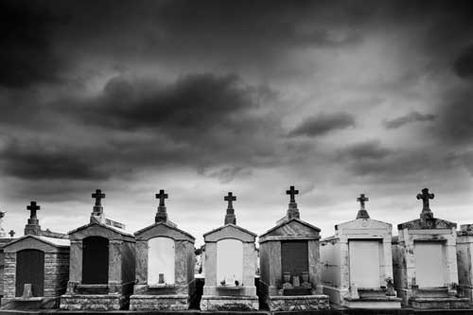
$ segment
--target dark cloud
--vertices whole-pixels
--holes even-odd
[[[316,116],[310,117],[305,120],[298,126],[289,132],[288,136],[292,137],[295,136],[303,136],[316,137],[321,136],[333,131],[338,130],[344,129],[355,126],[355,118],[350,114],[343,112],[337,112],[339,113],[321,114]]]
[[[0,27],[2,30],[2,36],[0,36],[0,80],[0,85],[7,87],[13,87],[18,88],[27,87],[38,82],[58,82],[58,74],[61,69],[62,64],[53,47],[51,35],[54,28],[59,26],[59,21],[48,8],[43,1],[7,1],[0,1]]]
[[[354,144],[343,149],[339,150],[338,154],[340,159],[355,160],[355,161],[370,160],[381,160],[387,157],[394,152],[390,149],[386,148],[382,146],[380,141],[374,140],[370,140],[363,142]]]
[[[457,59],[455,60],[453,65],[454,67],[455,72],[459,77],[464,78],[469,78],[473,77],[473,45],[471,45],[463,50]]]
[[[436,115],[430,114],[422,114],[416,111],[413,111],[405,115],[391,120],[387,120],[383,122],[384,126],[388,129],[395,129],[407,124],[418,122],[427,121],[432,121],[436,119]]]
[[[104,161],[97,161],[89,155],[84,154],[83,150],[69,148],[64,146],[57,147],[43,143],[32,142],[28,143],[20,143],[13,141],[8,144],[0,153],[0,163],[5,174],[11,176],[18,178],[32,180],[47,180],[54,179],[73,180],[96,179],[105,179],[110,175],[99,168]]]

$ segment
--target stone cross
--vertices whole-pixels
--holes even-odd
[[[365,202],[369,201],[369,198],[364,195],[366,194],[360,194],[360,195],[357,199],[358,202],[360,202],[360,208],[357,214],[356,220],[357,219],[368,219],[369,217],[369,215],[365,208]]]
[[[229,192],[227,196],[224,197],[224,201],[228,201],[228,205],[224,222],[225,226],[227,224],[232,224],[236,225],[236,218],[233,207],[233,201],[236,201],[236,196],[233,196],[232,192]]]
[[[155,195],[157,200],[158,198],[159,200],[159,204],[157,213],[155,217],[155,221],[156,223],[161,222],[167,222],[167,214],[165,204],[165,199],[169,198],[168,197],[168,193],[167,195],[164,190],[161,189],[158,194]]]
[[[15,231],[14,230],[10,230],[9,234],[11,238],[13,238],[15,234]]]
[[[287,193],[285,194],[290,195],[290,201],[291,203],[295,203],[295,195],[299,194],[299,190],[295,190],[295,187],[294,186],[290,186],[290,189],[285,192]]]
[[[365,202],[369,201],[369,198],[364,195],[366,194],[360,194],[360,197],[357,198],[357,201],[360,202],[360,209],[365,210]]]
[[[233,201],[236,201],[236,196],[233,196],[232,192],[229,192],[227,196],[224,197],[224,201],[227,201],[228,203],[228,209],[233,209]]]
[[[91,195],[95,200],[95,206],[97,207],[101,207],[101,200],[105,198],[106,195],[99,189],[96,189],[96,192]]]
[[[156,199],[159,199],[159,205],[160,207],[164,207],[165,205],[165,199],[169,198],[168,197],[168,193],[167,195],[164,190],[161,189],[157,195],[156,193]]]
[[[429,203],[429,199],[434,199],[434,195],[433,193],[429,193],[429,189],[427,188],[425,188],[421,190],[422,194],[417,194],[417,196],[416,196],[418,200],[422,199],[423,203],[423,210],[430,210]]]
[[[30,211],[30,219],[37,219],[36,211],[41,209],[39,205],[37,205],[36,201],[31,201],[29,205],[25,208]]]

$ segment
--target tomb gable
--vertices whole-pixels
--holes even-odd
[[[49,253],[54,253],[62,251],[69,248],[70,244],[69,240],[65,239],[57,239],[39,236],[31,235],[26,235],[15,240],[5,245],[4,249],[5,253],[12,253],[20,251],[26,249],[37,249]]]
[[[205,242],[216,242],[220,240],[230,238],[237,239],[243,242],[251,243],[255,242],[256,234],[245,229],[241,227],[230,223],[218,228],[211,231],[203,235]]]
[[[316,240],[320,239],[319,232],[320,234],[320,229],[308,223],[297,218],[292,218],[292,219],[282,222],[277,225],[260,236],[260,243],[268,241],[277,240]]]
[[[149,240],[150,238],[161,237],[167,237],[171,238],[175,240],[188,241],[194,243],[195,239],[192,235],[180,229],[173,225],[171,225],[166,222],[159,222],[154,224],[140,230],[134,233],[137,240]]]
[[[351,230],[355,231],[358,230],[386,230],[391,231],[392,227],[390,223],[372,219],[357,219],[335,225],[335,230],[341,232],[341,231],[348,232]]]
[[[425,218],[417,219],[402,223],[398,225],[398,230],[408,229],[409,230],[417,230],[440,229],[450,229],[455,228],[456,230],[457,225],[456,223],[441,219],[431,217],[433,218]]]
[[[134,235],[118,228],[108,225],[103,224],[96,222],[91,223],[87,224],[73,230],[68,233],[71,239],[80,240],[90,236],[100,236],[109,239],[119,239],[131,241],[134,241]]]

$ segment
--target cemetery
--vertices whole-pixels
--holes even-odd
[[[334,235],[321,239],[321,229],[302,219],[296,200],[299,191],[292,186],[286,192],[289,202],[285,215],[271,228],[259,236],[237,224],[235,209],[236,196],[231,192],[223,198],[227,205],[223,225],[202,235],[204,245],[196,250],[196,238],[169,219],[166,204],[169,195],[162,189],[155,195],[159,203],[152,223],[135,232],[127,231],[125,225],[106,216],[102,204],[105,195],[99,188],[91,195],[95,202],[88,223],[65,234],[41,228],[38,217],[39,204],[34,200],[26,207],[30,213],[22,236],[15,237],[14,230],[7,234],[4,227],[6,211],[0,211],[0,279],[1,301],[0,314],[15,312],[69,314],[73,312],[169,313],[199,313],[227,312],[253,314],[413,314],[473,313],[473,224],[463,224],[457,231],[457,224],[435,217],[429,205],[434,196],[426,187],[415,197],[423,203],[420,217],[397,225],[397,236],[393,236],[392,224],[371,218],[366,207],[369,198],[363,193],[357,199],[359,206],[354,219],[335,224]]]

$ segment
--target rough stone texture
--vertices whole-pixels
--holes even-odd
[[[472,263],[473,259],[473,225],[468,224],[466,225],[461,225],[461,229],[457,234],[457,260],[459,283],[459,290],[463,296],[469,298],[472,303],[473,301],[473,267]]]
[[[134,236],[120,229],[103,224],[94,220],[91,223],[80,227],[74,230],[69,233],[71,243],[70,272],[67,293],[61,297],[61,301],[60,305],[61,309],[74,310],[116,310],[121,309],[127,306],[129,296],[133,293],[133,285],[135,281],[135,240]],[[97,236],[105,238],[109,240],[109,267],[108,282],[104,291],[109,294],[83,294],[80,291],[82,287],[82,266],[83,244],[84,239],[92,236]],[[82,303],[88,304],[83,307]]]
[[[211,296],[204,295],[201,299],[200,307],[202,311],[253,311],[259,309],[258,296]]]
[[[359,239],[380,241],[380,255],[379,274],[380,290],[382,285],[386,285],[385,279],[389,278],[393,279],[392,252],[391,244],[392,242],[392,225],[384,222],[368,218],[361,217],[335,226],[335,235],[321,241],[321,260],[323,268],[322,277],[324,288],[324,293],[329,295],[331,303],[352,307],[373,308],[377,307],[394,308],[400,308],[400,303],[399,299],[390,297],[384,294],[384,298],[377,297],[377,299],[355,299],[350,298],[350,259],[349,244],[350,240],[355,240]]]
[[[165,295],[161,296],[147,295],[133,295],[130,300],[130,310],[133,311],[140,310],[167,311],[178,311],[187,310],[189,307],[189,299],[188,295]]]
[[[329,303],[329,299],[327,295],[307,295],[303,296],[270,296],[268,305],[270,311],[306,311],[327,310],[330,308]]]
[[[50,243],[46,243],[33,236],[27,236],[20,238],[16,242],[4,247],[5,255],[4,284],[4,297],[2,300],[2,309],[11,309],[16,308],[18,303],[24,304],[31,303],[33,307],[46,308],[56,308],[58,305],[58,297],[65,293],[69,274],[69,246],[54,246]],[[16,297],[16,256],[17,252],[25,249],[36,249],[41,250],[45,253],[44,258],[44,288],[43,297],[37,297],[28,301],[21,300]]]
[[[101,311],[110,311],[124,309],[126,306],[126,300],[125,296],[117,294],[103,295],[66,295],[61,296],[60,303],[60,308],[72,311],[82,311],[86,310]]]
[[[402,304],[406,306],[411,306],[415,308],[455,308],[462,307],[464,303],[463,299],[457,297],[458,274],[456,242],[457,242],[456,224],[445,220],[432,218],[414,220],[398,225],[398,239],[394,241],[392,251],[393,255],[394,283],[398,296],[402,298]],[[444,286],[438,288],[438,290],[423,290],[419,288],[415,280],[416,274],[414,248],[414,243],[424,241],[437,242],[443,245],[445,258],[444,279]],[[442,296],[437,293],[442,291]],[[458,302],[457,306],[453,305]]]

